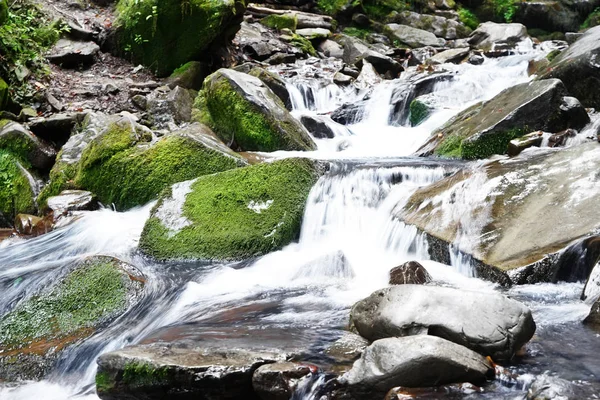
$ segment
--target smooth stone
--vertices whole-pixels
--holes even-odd
[[[90,65],[94,63],[96,56],[100,50],[100,48],[95,42],[80,42],[67,39],[60,39],[51,50],[49,54],[46,57],[51,63],[60,65],[65,68],[74,68],[80,65]]]
[[[389,274],[390,275],[389,282],[390,285],[415,284],[423,284],[431,282],[432,278],[424,267],[419,263],[412,260],[392,269]]]

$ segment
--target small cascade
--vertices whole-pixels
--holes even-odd
[[[299,386],[293,394],[290,400],[320,400],[323,393],[323,389],[325,385],[326,381],[326,376],[323,374],[311,374],[300,382]]]

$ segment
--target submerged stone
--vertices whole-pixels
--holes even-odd
[[[90,336],[119,316],[135,303],[143,287],[143,279],[134,267],[112,257],[96,256],[80,262],[50,287],[23,300],[11,311],[0,319],[0,379],[11,381],[23,379],[38,379],[44,376],[52,367],[60,354],[65,348]]]
[[[200,95],[203,99],[204,105],[197,101],[199,107],[205,106],[212,122],[212,126],[218,136],[226,143],[236,150],[245,151],[309,150],[315,150],[316,146],[306,130],[286,109],[283,103],[266,84],[256,77],[233,70],[221,69],[207,78],[205,82],[203,91]]]
[[[514,355],[534,334],[536,327],[529,309],[525,306],[498,293],[485,293],[442,287],[405,284],[382,289],[355,304],[352,309],[350,318],[351,324],[360,335],[371,341],[394,336],[429,335],[440,337],[469,348],[485,356],[489,356],[496,361],[509,361]]]
[[[305,204],[309,193],[322,171],[318,163],[304,159],[286,159],[201,177],[195,180],[177,184],[163,193],[145,226],[140,241],[140,249],[147,254],[159,259],[209,259],[230,260],[243,259],[263,255],[280,248],[294,240],[299,235]]]

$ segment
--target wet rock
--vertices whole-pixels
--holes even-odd
[[[572,383],[563,379],[546,375],[539,375],[534,381],[527,392],[527,400],[568,400],[580,398],[577,394]]]
[[[103,204],[113,204],[118,209],[125,209],[144,204],[157,197],[160,192],[174,183],[217,172],[246,165],[245,161],[217,140],[211,130],[202,124],[193,124],[187,127],[165,135],[159,139],[147,128],[137,123],[129,116],[108,116],[101,114],[91,114],[82,130],[70,138],[63,148],[57,162],[50,173],[50,181],[38,198],[38,203],[43,208],[48,198],[68,189],[88,190],[96,194]]]
[[[403,264],[392,269],[389,274],[389,285],[415,284],[423,284],[431,282],[432,278],[424,267],[419,263],[415,261],[411,261]]]
[[[344,54],[344,50],[339,44],[332,40],[325,40],[317,46],[317,50],[322,53],[327,57],[330,57],[342,59]]]
[[[568,97],[565,87],[557,78],[520,84],[507,89],[488,101],[476,104],[460,113],[443,126],[432,133],[432,138],[417,153],[422,154],[434,154],[468,159],[485,158],[493,154],[506,154],[510,141],[534,130],[540,130],[548,132],[558,132],[568,128],[581,129],[590,121],[586,112],[578,102]]]
[[[382,82],[383,80],[379,75],[372,64],[365,60],[362,60],[362,66],[360,74],[356,80],[355,79],[354,85],[359,89],[368,89]]]
[[[362,66],[361,62],[364,60],[373,65],[379,74],[384,74],[389,71],[394,74],[397,74],[402,69],[399,63],[394,60],[390,57],[383,54],[375,50],[364,42],[357,38],[356,38],[341,34],[335,37],[336,42],[340,44],[343,48],[343,54],[342,58],[345,63],[349,65],[356,65],[360,67]]]
[[[450,288],[419,285],[396,285],[377,291],[353,306],[350,319],[352,325],[360,335],[371,341],[394,336],[429,335],[441,337],[476,351],[485,356],[490,356],[497,361],[508,361],[535,333],[535,325],[530,310],[522,304],[497,293],[484,293]],[[400,383],[394,386],[407,386]]]
[[[347,386],[347,392],[351,394],[350,398],[361,399],[376,396],[383,397],[391,389],[397,386],[414,387],[424,387],[457,382],[483,383],[494,375],[494,369],[490,362],[480,355],[469,349],[441,338],[425,335],[407,337],[379,339],[366,348],[360,359],[354,364],[353,368],[341,377],[340,381]]]
[[[275,65],[293,63],[296,61],[296,55],[292,54],[284,53],[275,53],[265,60],[265,62],[271,65]]]
[[[444,245],[455,243],[460,235],[459,249],[472,257],[473,261],[499,271],[519,271],[523,266],[527,279],[514,277],[515,282],[534,283],[541,281],[550,282],[557,280],[557,268],[564,264],[560,280],[584,280],[589,273],[567,274],[580,269],[577,262],[582,254],[591,253],[587,247],[576,252],[565,262],[558,263],[561,257],[557,253],[573,243],[584,241],[600,228],[600,216],[594,206],[594,197],[600,194],[600,186],[587,184],[595,181],[597,172],[596,163],[600,161],[600,149],[594,141],[558,151],[535,152],[508,160],[491,162],[475,173],[463,171],[415,192],[403,209],[395,214],[399,219],[443,241]],[[467,213],[463,214],[465,203],[473,204]],[[592,259],[583,270],[593,267],[596,260]],[[540,218],[541,213],[551,214],[553,218]],[[480,243],[475,247],[470,247],[467,243]],[[546,188],[556,188],[550,194]],[[580,221],[576,224],[568,223],[574,220]],[[564,228],[555,229],[558,224]],[[465,199],[455,203],[458,198]]]
[[[597,299],[593,304],[588,315],[584,320],[583,323],[590,326],[591,327],[596,330],[600,331],[600,299]]]
[[[396,40],[403,44],[413,48],[426,47],[424,46],[441,47],[445,45],[445,40],[437,37],[432,33],[406,25],[394,24],[386,24],[386,31],[392,40]]]
[[[339,85],[344,86],[351,84],[353,80],[353,78],[340,72],[337,72],[333,77],[333,79],[334,83]]]
[[[245,9],[245,4],[241,1],[221,1],[213,2],[205,0],[188,3],[186,10],[182,9],[180,0],[164,0],[157,4],[145,1],[120,3],[120,15],[113,28],[119,50],[124,53],[136,63],[145,65],[159,76],[168,76],[175,70],[189,61],[196,60],[211,53],[209,50],[224,46],[232,37],[240,23]],[[147,40],[140,41],[140,37]]]
[[[511,47],[524,39],[529,37],[527,33],[527,29],[524,25],[515,23],[509,24],[500,24],[492,22],[486,22],[479,25],[479,27],[471,34],[468,42],[472,47],[486,51],[493,50],[499,46],[507,46]]]
[[[597,87],[600,83],[600,67],[595,60],[600,53],[600,26],[590,29],[566,50],[556,57],[544,71],[540,73],[539,79],[557,78],[562,80],[571,95],[579,99],[585,107],[591,107],[600,108],[600,94],[594,90],[589,90],[590,87]]]
[[[330,119],[324,116],[314,115],[304,115],[299,118],[301,122],[312,135],[314,137],[320,139],[331,138],[335,137],[335,132],[331,129],[330,124],[331,124]]]
[[[359,122],[362,118],[362,114],[366,101],[362,100],[363,101],[357,102],[344,104],[334,111],[330,116],[332,120],[342,125],[350,125]]]
[[[427,60],[427,64],[435,65],[447,63],[451,63],[458,64],[462,62],[468,55],[470,50],[469,48],[456,48],[443,51],[435,55]]]
[[[274,92],[281,100],[285,104],[286,109],[291,110],[292,108],[290,95],[285,82],[280,76],[275,73],[271,72],[252,64],[247,63],[235,68],[236,71],[243,72],[258,78]]]
[[[358,335],[350,332],[344,332],[342,336],[324,351],[326,355],[334,359],[336,365],[344,364],[348,365],[355,361],[363,352],[365,348],[369,345],[369,341]]]
[[[577,135],[577,131],[576,131],[572,129],[567,129],[563,131],[552,135],[551,135],[548,140],[548,146],[551,147],[560,147],[565,145],[569,137],[570,138],[574,137]]]
[[[157,338],[148,338],[141,344],[101,355],[98,361],[98,371],[96,375],[96,390],[101,399],[193,399],[204,400],[241,399],[258,399],[253,389],[253,376],[259,367],[268,364],[283,362],[290,358],[290,351],[280,350],[270,337],[266,337],[259,331],[248,332],[241,342],[232,337],[236,332],[225,332],[217,339],[210,337],[210,333],[202,335],[196,340],[171,335],[169,339]]]
[[[180,87],[176,87],[172,90],[163,90],[159,88],[153,91],[147,98],[147,103],[146,108],[152,120],[154,127],[158,129],[165,129],[176,130],[178,125],[191,121],[192,111],[193,99],[189,91]]]
[[[412,126],[417,126],[421,123],[428,118],[435,108],[433,98],[429,95],[423,95],[425,96],[420,96],[410,102],[409,109],[410,112],[409,117],[409,121]]]
[[[586,283],[584,287],[581,299],[586,301],[586,303],[593,303],[595,300],[600,299],[600,260],[597,261],[590,272],[587,278]],[[587,245],[586,248],[587,251]]]
[[[400,24],[427,31],[438,37],[450,40],[468,37],[471,33],[471,29],[457,21],[439,16],[424,14],[420,14],[410,11],[404,11],[392,15],[388,18],[389,22]]]
[[[570,45],[572,44],[584,35],[584,33],[574,32],[567,32],[565,35],[565,39],[568,43]]]
[[[276,53],[291,54],[299,57],[303,57],[303,52],[289,44],[288,42],[281,40],[280,36],[276,35],[270,30],[262,25],[257,23],[251,24],[245,22],[241,24],[241,28],[237,33],[234,39],[234,43],[240,48],[242,52],[252,59],[260,61],[264,61]]]
[[[47,203],[47,207],[53,214],[55,219],[70,212],[77,211],[90,211],[97,210],[99,206],[95,195],[88,191],[76,190],[64,190],[59,195],[48,198]]]
[[[76,126],[82,123],[85,117],[86,113],[63,113],[52,115],[46,118],[37,118],[30,121],[29,126],[30,130],[37,136],[51,143],[53,143],[58,147],[62,147],[68,140]]]
[[[175,70],[166,81],[166,83],[171,89],[175,89],[178,86],[185,89],[192,89],[197,91],[201,89],[204,79],[209,75],[210,71],[208,64],[196,61],[190,61]]]
[[[299,363],[287,362],[277,362],[279,363],[268,364],[260,366],[254,373],[252,377],[252,385],[254,392],[262,400],[289,400],[294,393],[298,385],[298,381],[312,372],[317,368]]]
[[[46,57],[50,62],[61,66],[64,68],[75,68],[82,65],[88,66],[94,63],[97,55],[101,48],[94,42],[83,42],[73,41],[69,39],[60,39]]]
[[[543,131],[537,131],[523,136],[519,138],[511,140],[508,146],[508,156],[513,157],[519,154],[524,150],[531,147],[540,147],[543,141]]]
[[[163,194],[146,224],[140,240],[140,249],[147,254],[159,259],[199,259],[240,260],[265,254],[280,248],[295,239],[300,231],[304,206],[310,190],[322,172],[321,166],[316,162],[303,159],[288,159],[211,175],[174,185],[171,190]],[[219,196],[222,190],[229,192],[232,196]]]
[[[468,395],[472,395],[476,393],[484,393],[484,389],[470,383],[457,383],[425,388],[419,388],[397,387],[390,390],[387,394],[384,400],[405,400],[407,397],[411,399],[452,398],[456,396],[459,398]]]
[[[23,300],[10,312],[0,319],[0,378],[9,381],[25,379],[39,379],[50,371],[64,349],[94,334],[107,325],[135,304],[141,293],[143,286],[143,278],[133,266],[111,257],[96,256],[87,259],[68,269],[46,289]]]
[[[478,54],[473,54],[468,58],[468,62],[473,65],[480,65],[484,63],[485,59],[484,57]]]
[[[36,168],[42,171],[46,171],[50,169],[54,163],[57,154],[55,149],[34,135],[23,126],[15,122],[3,120],[0,123],[0,150],[4,150],[30,163],[32,167]]]
[[[197,102],[204,101],[216,134],[232,148],[243,151],[309,150],[314,150],[316,146],[306,130],[286,109],[284,105],[268,86],[263,83],[260,79],[234,70],[222,69],[208,77]]]
[[[52,230],[53,225],[52,221],[52,217],[48,218],[43,218],[31,215],[23,214],[18,214],[15,219],[15,223],[14,224],[16,232],[21,235],[30,236],[38,236],[46,233]]]

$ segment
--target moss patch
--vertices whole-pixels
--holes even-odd
[[[0,110],[4,110],[7,106],[9,102],[9,95],[10,97],[8,84],[1,78],[0,79]]]
[[[0,213],[11,222],[17,214],[22,213],[31,214],[35,213],[36,206],[34,197],[35,195],[26,174],[23,170],[23,162],[10,153],[5,150],[0,150]]]
[[[298,48],[303,52],[311,56],[316,56],[317,53],[312,44],[308,39],[300,35],[294,34],[289,43]]]
[[[461,6],[458,10],[459,19],[461,23],[473,30],[477,29],[480,23],[479,20],[475,14],[470,10],[466,8],[462,7]]]
[[[595,26],[600,25],[600,7],[596,8],[593,12],[589,14],[585,21],[584,21],[580,27],[582,30],[590,28]]]
[[[514,129],[479,135],[468,139],[452,134],[445,138],[436,151],[436,155],[455,158],[461,158],[466,160],[483,159],[495,154],[506,154],[509,142],[514,139],[522,136],[529,131],[526,127],[521,129]]]
[[[244,2],[235,0],[128,0],[121,0],[118,4],[119,17],[116,23],[119,46],[136,62],[144,64],[161,76],[167,76],[174,70],[186,62],[200,58],[213,42],[226,40],[235,32],[229,31],[229,27],[235,25],[245,9]]]
[[[418,100],[413,100],[409,106],[410,114],[409,119],[411,126],[416,126],[423,122],[429,116],[430,112],[430,108],[425,104]]]
[[[83,331],[90,334],[86,328],[94,328],[105,320],[123,312],[127,306],[127,282],[129,278],[120,268],[117,260],[106,257],[97,257],[84,262],[46,293],[36,295],[23,302],[0,320],[0,353],[16,348],[26,348],[36,341],[71,336],[75,333]],[[72,340],[80,339],[75,335]]]
[[[202,177],[193,183],[183,205],[183,216],[192,223],[177,232],[170,231],[156,215],[161,206],[171,195],[170,190],[164,193],[144,228],[139,247],[146,253],[159,259],[244,259],[265,254],[280,248],[295,239],[299,234],[305,203],[311,188],[317,181],[319,174],[314,162],[304,159],[288,159],[268,164],[262,164]]]
[[[291,31],[295,31],[297,26],[297,18],[295,14],[285,15],[279,15],[273,14],[265,17],[260,20],[261,24],[271,28],[279,30],[286,29],[290,29]]]

